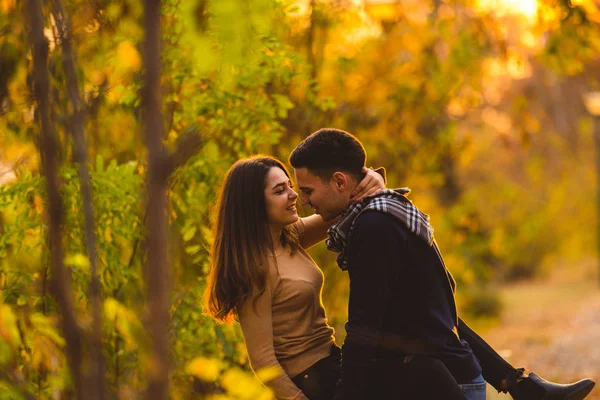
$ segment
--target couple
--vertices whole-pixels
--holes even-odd
[[[455,283],[440,254],[427,218],[406,197],[408,190],[384,190],[384,178],[365,168],[366,155],[362,144],[352,134],[336,129],[321,129],[308,137],[294,149],[290,157],[300,194],[294,191],[290,176],[283,164],[272,157],[254,157],[238,161],[228,172],[220,194],[207,295],[209,314],[219,321],[239,319],[252,368],[256,371],[274,365],[282,374],[266,383],[279,399],[341,400],[354,399],[485,399],[485,380],[500,391],[508,392],[517,400],[552,399],[583,399],[595,384],[589,378],[570,385],[558,385],[511,366],[458,318],[454,299]],[[327,248],[338,253],[338,265],[349,273],[350,282],[347,333],[342,352],[336,345],[321,302],[323,275],[305,249],[327,238]],[[298,219],[295,206],[298,201],[315,209],[315,215]]]

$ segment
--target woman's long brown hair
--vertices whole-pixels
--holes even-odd
[[[217,216],[214,226],[214,240],[211,250],[211,265],[206,292],[207,313],[216,320],[223,322],[230,322],[236,317],[238,308],[254,295],[255,300],[265,292],[269,267],[267,256],[274,251],[270,236],[264,190],[268,171],[274,167],[282,169],[289,179],[290,176],[284,165],[276,159],[268,156],[255,156],[237,161],[226,174],[217,203]],[[281,239],[283,245],[289,244],[294,250],[298,245],[298,240],[286,226],[283,232]]]

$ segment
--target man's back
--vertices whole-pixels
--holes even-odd
[[[453,293],[453,280],[443,265],[436,248],[414,234],[401,222],[392,215],[376,211],[365,211],[356,220],[348,245],[348,270],[350,277],[350,297],[348,322],[346,326],[347,335],[343,351],[343,384],[352,386],[369,385],[364,378],[372,368],[374,359],[401,359],[408,355],[421,354],[433,356],[444,363],[459,383],[467,382],[481,374],[479,365],[467,344],[459,339],[456,333],[457,316]]]

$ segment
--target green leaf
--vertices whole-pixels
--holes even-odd
[[[97,155],[96,160],[96,171],[99,172],[103,172],[104,166],[104,161],[101,155]]]
[[[0,383],[0,400],[25,400],[26,398],[14,385],[6,381],[2,380]]]
[[[197,230],[197,227],[193,225],[184,230],[183,235],[183,237],[184,241],[188,241],[192,239],[194,236]]]
[[[199,245],[193,245],[192,246],[188,246],[185,250],[187,254],[193,255],[197,253],[201,250],[201,246]]]

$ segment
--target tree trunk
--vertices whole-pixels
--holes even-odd
[[[145,0],[145,9],[144,24],[145,30],[144,59],[145,71],[142,103],[148,154],[148,173],[147,177],[148,193],[148,204],[146,225],[148,234],[147,241],[147,257],[145,274],[147,291],[147,299],[150,315],[150,324],[149,329],[152,342],[147,399],[165,400],[168,398],[169,344],[168,330],[169,322],[169,277],[170,268],[167,253],[168,227],[167,210],[168,206],[166,193],[168,172],[168,158],[162,142],[164,128],[161,110],[160,65],[160,0]]]
[[[93,327],[91,353],[90,383],[92,389],[89,393],[92,400],[104,400],[106,391],[105,378],[105,362],[102,349],[102,304],[100,292],[100,284],[97,269],[97,265],[95,229],[95,222],[91,190],[91,181],[88,164],[87,144],[84,131],[84,115],[81,95],[79,89],[75,56],[71,42],[72,30],[70,20],[65,14],[60,0],[51,0],[52,12],[57,28],[63,56],[63,66],[67,82],[67,93],[73,109],[72,124],[73,148],[73,157],[78,166],[78,170],[85,222],[84,234],[87,253],[90,264],[91,278],[89,295],[92,308]]]
[[[26,12],[30,25],[30,42],[32,46],[34,88],[41,134],[39,143],[42,168],[46,179],[49,246],[51,271],[52,275],[51,289],[62,316],[61,321],[62,329],[66,344],[67,357],[75,388],[77,398],[82,399],[90,398],[84,392],[87,386],[84,381],[82,371],[82,354],[83,332],[76,320],[73,303],[70,271],[66,270],[63,262],[64,254],[62,241],[63,207],[59,189],[58,163],[59,143],[50,115],[49,76],[47,63],[48,59],[48,44],[44,35],[44,23],[41,0],[27,0]]]

